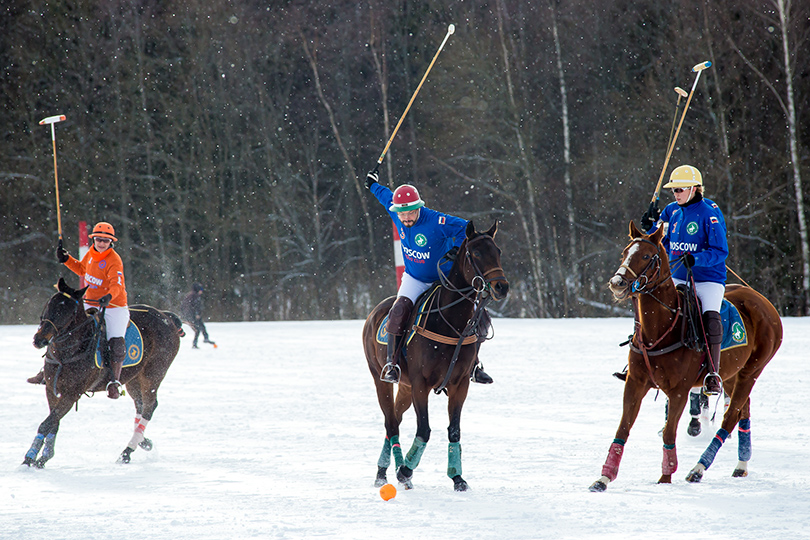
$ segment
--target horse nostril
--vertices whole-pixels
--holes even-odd
[[[504,297],[508,294],[509,286],[508,282],[497,282],[494,286],[496,294],[500,297]]]

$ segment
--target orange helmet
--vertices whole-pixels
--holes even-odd
[[[114,229],[112,225],[106,222],[98,222],[94,227],[92,233],[88,236],[91,238],[99,237],[104,238],[108,238],[114,241],[118,241],[117,240]]]

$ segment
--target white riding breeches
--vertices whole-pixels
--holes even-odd
[[[118,337],[124,337],[130,318],[128,306],[123,306],[125,307],[106,308],[105,313],[106,332],[107,340]],[[85,309],[93,308],[97,308],[97,306],[92,306],[86,303],[84,305]]]
[[[701,312],[713,311],[720,312],[725,290],[725,285],[720,283],[712,282],[695,282],[695,292],[701,303]],[[676,286],[686,284],[686,281],[674,278],[672,279]]]
[[[401,284],[397,293],[398,297],[403,296],[408,297],[414,304],[417,298],[424,292],[430,288],[431,283],[421,282],[406,272],[402,274]]]

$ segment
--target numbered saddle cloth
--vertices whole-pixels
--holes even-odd
[[[143,355],[143,341],[141,333],[138,327],[130,319],[125,335],[125,345],[126,355],[123,367],[135,366],[141,362]],[[101,339],[95,357],[96,367],[100,369],[104,364],[104,355],[103,351],[109,346]]]

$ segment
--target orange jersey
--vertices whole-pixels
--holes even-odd
[[[112,297],[110,303],[110,307],[122,307],[127,306],[127,296],[125,285],[122,260],[112,247],[102,252],[98,252],[92,245],[81,261],[71,256],[64,264],[72,271],[84,279],[88,286],[84,299],[92,304],[102,297],[109,293]]]

